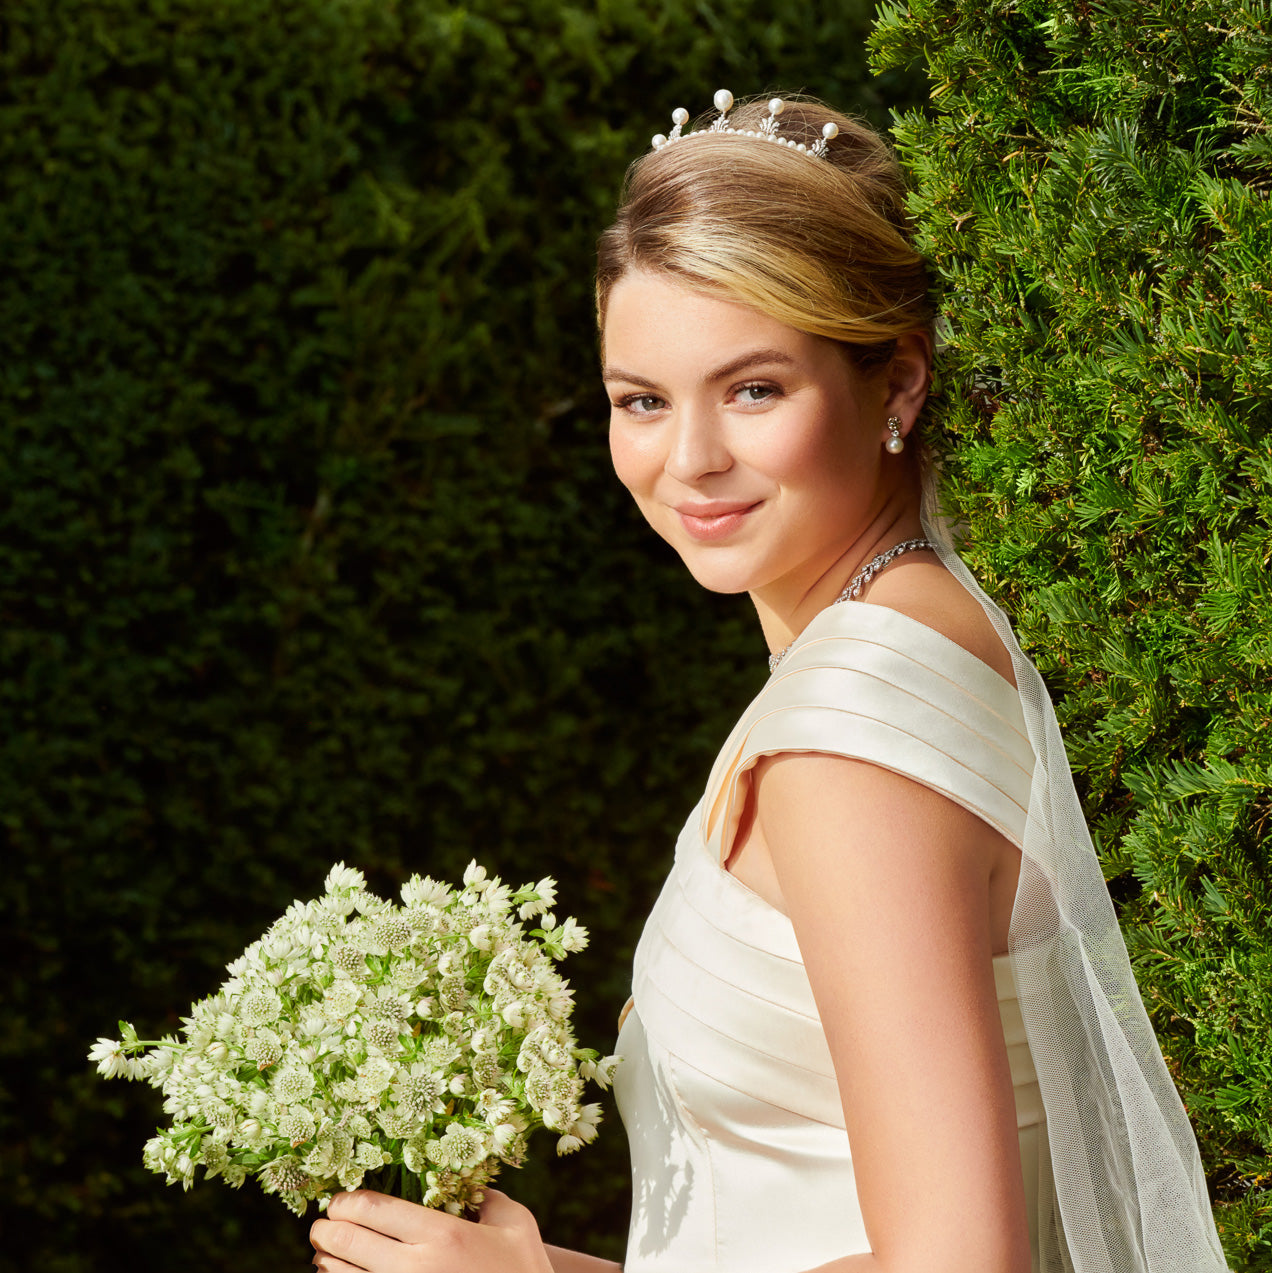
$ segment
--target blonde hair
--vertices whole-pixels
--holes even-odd
[[[821,138],[823,124],[832,120],[840,129],[824,159],[754,139],[718,133],[683,139],[640,157],[629,168],[616,220],[599,238],[596,292],[598,326],[603,333],[608,299],[614,285],[631,269],[668,273],[705,292],[749,306],[792,328],[838,342],[859,369],[870,370],[889,363],[898,336],[915,331],[932,332],[933,312],[926,264],[914,245],[905,205],[907,183],[887,142],[873,130],[812,98],[792,97],[779,118],[779,136],[810,144]],[[767,98],[738,103],[728,116],[734,129],[756,129],[768,113]],[[933,482],[927,452],[915,436],[914,452],[925,489]]]
[[[932,325],[926,265],[914,246],[905,207],[905,179],[887,142],[872,129],[811,98],[787,99],[778,134],[811,145],[829,120],[840,126],[825,160],[747,137],[707,133],[643,154],[629,169],[615,222],[599,239],[596,283],[597,315],[603,328],[610,289],[630,268],[666,271],[714,293],[744,303],[796,329],[865,349]],[[756,129],[768,112],[768,103],[759,99],[735,106],[729,118],[734,129]]]

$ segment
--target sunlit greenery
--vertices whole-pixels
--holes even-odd
[[[1268,870],[1272,833],[1272,323],[1272,9],[1257,0],[1110,0],[1091,6],[1036,0],[971,7],[953,0],[885,6],[874,40],[880,66],[923,60],[932,78],[932,104],[901,118],[896,135],[918,183],[913,205],[944,287],[948,336],[937,415],[945,425],[949,500],[966,524],[969,564],[1003,602],[1051,687],[1149,1010],[1200,1138],[1222,1235],[1234,1269],[1272,1268],[1272,891]]]

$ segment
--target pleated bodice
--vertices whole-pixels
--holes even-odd
[[[636,949],[633,1006],[620,1033],[617,1096],[631,1144],[634,1194],[626,1273],[798,1273],[838,1257],[870,1250],[857,1200],[851,1150],[829,1049],[790,921],[720,866],[743,805],[747,772],[759,756],[794,751],[828,752],[867,760],[908,775],[959,802],[1019,844],[1027,809],[1033,760],[1014,687],[962,647],[899,612],[864,603],[843,603],[818,614],[741,719],[719,755],[705,794],[678,837],[675,862]],[[1016,997],[1010,956],[999,956],[993,967],[1014,1089],[1031,1230],[1053,1221],[1045,1115]]]

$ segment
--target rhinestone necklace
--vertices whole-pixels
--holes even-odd
[[[936,545],[926,538],[918,538],[901,542],[876,556],[854,576],[831,605],[856,599],[863,587],[896,558],[906,552],[921,549],[935,549]],[[780,651],[769,656],[770,673],[774,672],[794,643],[793,641]]]

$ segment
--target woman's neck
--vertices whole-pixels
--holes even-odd
[[[802,578],[786,577],[750,593],[771,653],[782,650],[798,637],[815,615],[835,601],[852,578],[875,557],[900,542],[923,536],[918,493],[900,488],[890,494],[877,513],[834,559]]]

